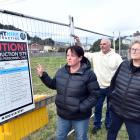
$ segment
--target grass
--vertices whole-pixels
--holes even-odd
[[[53,76],[57,70],[59,68],[63,65],[65,64],[65,58],[63,57],[58,57],[55,56],[51,57],[32,57],[31,60],[31,70],[32,74],[33,86],[34,94],[45,94],[50,95],[54,94],[54,91],[47,88],[40,80],[36,74],[35,70],[37,65],[38,64],[39,64],[43,65],[45,69],[48,73],[49,75]],[[49,113],[49,123],[44,127],[27,137],[28,140],[49,140],[49,138],[53,135],[54,135],[56,128],[56,109],[54,104],[50,104],[47,108]],[[105,128],[104,125],[103,125],[101,130],[95,135],[92,134],[91,131],[93,127],[93,123],[91,120],[89,127],[89,131],[88,135],[90,139],[88,140],[106,140],[106,135],[107,133]],[[128,140],[128,138],[125,127],[124,128],[124,124],[119,133],[117,140]],[[70,140],[74,140],[74,137],[72,136],[68,139]],[[104,118],[105,110],[105,109],[104,108],[103,116]]]
[[[93,123],[91,121],[89,128],[89,136],[90,140],[106,140],[107,135],[107,131],[104,125],[102,125],[102,129],[101,130],[96,133],[98,134],[93,135],[91,132],[91,131],[93,127]],[[117,139],[118,140],[128,140],[128,136],[127,136],[125,127],[124,124],[119,132]]]
[[[65,64],[65,58],[63,57],[32,57],[31,60],[31,71],[32,75],[33,87],[34,94],[46,94],[46,92],[49,96],[52,92],[53,94],[53,90],[52,90],[48,88],[41,82],[36,73],[36,68],[38,64],[44,65],[43,66],[50,76],[52,77],[56,74],[55,73],[59,67],[60,69],[60,67]]]

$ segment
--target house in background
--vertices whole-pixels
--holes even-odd
[[[46,52],[56,52],[58,50],[57,47],[46,45],[48,46],[44,46],[43,51]]]
[[[37,43],[32,43],[34,44],[29,44],[28,46],[30,54],[31,53],[39,53],[37,52],[43,51],[44,47],[44,46]]]

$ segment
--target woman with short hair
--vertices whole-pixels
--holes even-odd
[[[122,63],[116,72],[113,78],[112,77],[111,86],[110,102],[111,116],[111,126],[109,130],[108,131],[107,140],[116,140],[117,136],[118,133],[123,123],[125,124],[127,132],[128,132],[129,140],[140,140],[140,40],[136,39],[138,40],[133,41],[131,45],[130,46],[130,60],[123,61]]]
[[[58,118],[57,123],[56,140],[65,140],[67,139],[67,135],[72,128],[75,130],[76,138],[76,140],[88,140],[87,136],[89,119],[91,115],[92,109],[92,107],[96,105],[99,90],[99,86],[97,80],[97,79],[93,71],[90,69],[91,67],[90,63],[86,57],[84,57],[84,51],[82,47],[76,46],[72,46],[66,49],[66,56],[67,64],[61,68],[57,71],[55,76],[53,79],[46,73],[41,65],[40,64],[37,68],[37,73],[40,77],[43,83],[48,87],[52,89],[56,89],[57,93],[55,103],[56,103]]]

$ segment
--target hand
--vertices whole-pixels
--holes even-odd
[[[74,39],[78,42],[80,42],[80,40],[78,36],[72,34],[71,36],[75,38]]]
[[[44,70],[43,66],[39,64],[38,65],[36,68],[37,75],[40,77],[42,77]]]
[[[78,36],[74,36],[74,39],[78,42],[80,42],[80,40]]]

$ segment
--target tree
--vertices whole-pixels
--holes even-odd
[[[140,36],[140,32],[138,31],[137,31],[134,33],[133,34],[134,37],[139,36]]]
[[[0,23],[0,29],[12,30],[19,31],[23,31],[21,29],[17,28],[12,25],[4,25]],[[27,32],[27,39],[30,40],[31,38],[29,34]]]
[[[123,44],[122,41],[124,38],[125,37],[120,37],[120,41],[121,49],[120,47],[121,50],[125,50],[128,49],[128,45],[127,44]],[[119,50],[119,39],[118,37],[115,42],[115,49],[118,50]]]
[[[99,47],[101,39],[97,39],[99,40],[95,41],[90,49],[91,52],[96,52],[100,50],[100,47]]]
[[[31,43],[37,43],[41,45],[44,45],[44,41],[40,38],[37,36],[35,36],[31,38]]]
[[[44,40],[44,44],[47,45],[54,46],[55,43],[53,39],[49,38],[48,38]]]

